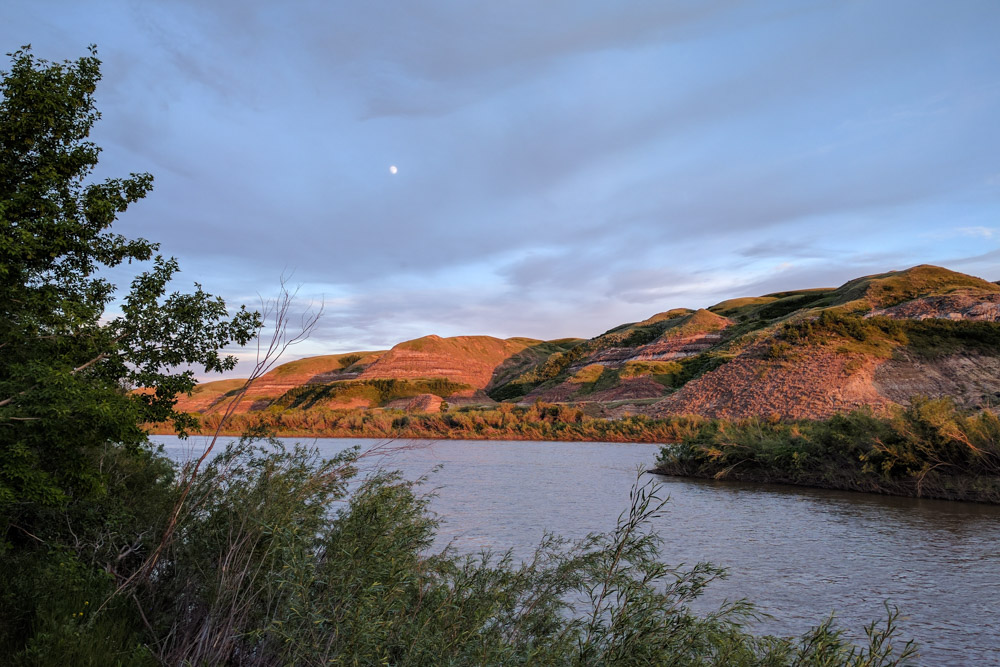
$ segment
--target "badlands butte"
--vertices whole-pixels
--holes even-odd
[[[921,398],[950,398],[963,409],[992,409],[1000,403],[1000,284],[934,266],[924,266],[858,278],[836,288],[807,289],[731,299],[705,309],[675,308],[638,322],[619,325],[592,339],[537,340],[528,338],[500,339],[488,336],[425,337],[400,343],[391,349],[316,356],[280,365],[258,379],[237,406],[237,412],[394,411],[425,413],[461,410],[464,406],[495,407],[500,403],[573,405],[592,417],[697,415],[712,418],[821,419],[865,407],[878,414]],[[241,379],[203,383],[177,403],[178,410],[207,416],[221,413],[245,382]]]

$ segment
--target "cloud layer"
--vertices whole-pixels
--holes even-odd
[[[284,272],[303,285],[302,294],[327,300],[325,323],[302,353],[381,347],[424,333],[585,337],[674,306],[702,306],[728,297],[786,288],[837,284],[857,275],[930,262],[998,279],[1000,188],[1000,73],[1000,10],[995,2],[764,2],[546,2],[298,3],[236,2],[82,3],[15,0],[0,31],[7,52],[29,41],[42,58],[74,58],[96,41],[106,73],[98,98],[104,117],[96,139],[105,149],[101,173],[153,172],[156,191],[121,220],[121,231],[156,239],[181,260],[187,276],[237,302],[271,292]]]

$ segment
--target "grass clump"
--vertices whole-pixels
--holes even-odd
[[[584,397],[599,392],[611,389],[620,385],[620,369],[601,366],[601,371],[591,382],[582,384],[573,397]]]
[[[605,367],[600,364],[591,364],[584,367],[572,375],[568,381],[575,384],[591,384],[596,382],[605,371]]]
[[[620,373],[622,378],[630,378],[641,377],[649,375],[669,375],[679,373],[682,368],[681,364],[675,361],[630,361],[625,363]]]

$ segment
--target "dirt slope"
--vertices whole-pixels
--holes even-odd
[[[903,354],[876,367],[872,380],[875,391],[887,400],[902,404],[908,403],[915,395],[932,398],[951,397],[962,407],[971,408],[986,406],[1000,406],[1000,357],[990,356],[970,352],[927,360],[911,354]]]
[[[721,418],[742,418],[754,416],[801,418],[824,418],[836,413],[868,406],[877,411],[886,408],[892,401],[878,392],[873,383],[877,360],[856,358],[825,347],[817,347],[804,352],[793,361],[777,361],[764,358],[769,343],[762,342],[746,350],[743,354],[712,372],[690,382],[673,394],[649,407],[647,412],[653,416],[692,414]]]
[[[958,321],[983,321],[996,322],[1000,321],[1000,293],[985,293],[980,290],[960,290],[947,295],[917,298],[888,308],[874,310],[866,316],[884,316],[899,319],[912,319],[921,320],[929,318],[940,318]]]

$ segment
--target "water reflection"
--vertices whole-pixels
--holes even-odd
[[[666,558],[670,563],[709,561],[729,567],[731,577],[711,587],[701,604],[706,609],[724,600],[747,596],[776,617],[758,628],[775,634],[798,634],[834,611],[844,626],[857,630],[872,619],[884,617],[883,600],[897,604],[910,617],[901,623],[906,635],[921,639],[925,664],[963,664],[993,662],[1000,649],[995,628],[1000,627],[1000,507],[781,486],[659,477],[672,501],[653,527],[666,539]],[[658,451],[655,445],[513,442],[443,441],[418,443],[386,456],[369,458],[366,465],[400,469],[411,480],[443,465],[429,482],[438,492],[430,507],[444,519],[437,541],[465,552],[512,548],[516,556],[526,557],[547,530],[572,538],[611,529],[628,501],[628,491],[639,469],[650,467]],[[177,459],[186,458],[201,449],[166,437],[158,438]],[[352,444],[371,445],[369,440],[317,440],[316,445],[328,456]]]

